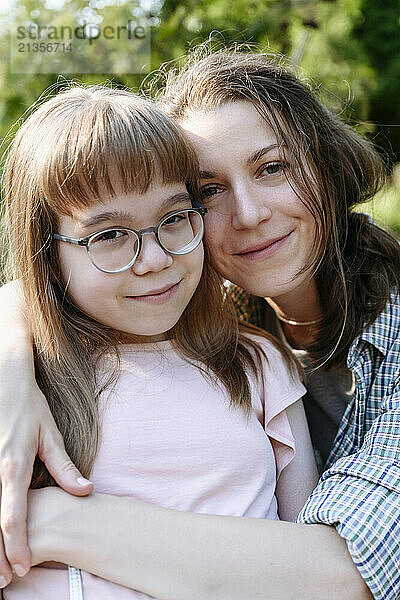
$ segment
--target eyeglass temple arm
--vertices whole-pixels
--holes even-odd
[[[192,204],[193,208],[196,208],[200,213],[203,217],[208,211],[208,209],[197,201],[193,201]]]
[[[59,234],[53,233],[52,235],[53,239],[57,240],[62,241],[76,245],[83,246],[87,246],[87,239],[76,239],[65,236]]]

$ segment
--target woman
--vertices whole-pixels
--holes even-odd
[[[312,396],[308,406],[311,424],[325,411],[320,454],[327,456],[329,441],[334,441],[321,482],[300,515],[300,521],[314,526],[177,513],[138,503],[97,495],[82,500],[70,497],[59,490],[36,491],[30,508],[33,520],[41,518],[39,494],[47,506],[57,506],[58,519],[48,514],[53,530],[55,521],[86,529],[85,559],[78,565],[60,549],[57,556],[40,554],[40,559],[55,558],[148,593],[168,598],[270,598],[370,597],[368,587],[375,598],[396,598],[400,593],[398,500],[400,444],[398,423],[399,393],[399,247],[393,238],[350,209],[375,193],[385,179],[378,155],[358,135],[334,118],[315,98],[310,89],[268,56],[221,53],[199,58],[168,82],[163,104],[187,130],[199,154],[204,199],[207,204],[206,239],[215,266],[227,279],[269,302],[261,304],[265,328],[283,336],[307,364],[320,366],[324,375],[310,375],[307,384]],[[74,480],[79,476],[64,453],[41,396],[34,390],[31,374],[24,384],[34,401],[21,399],[11,412],[7,398],[14,398],[12,380],[31,370],[27,334],[12,292],[4,290],[3,322],[16,310],[14,338],[3,349],[2,372],[10,384],[2,386],[2,453],[7,465],[17,464],[17,477],[2,472],[4,503],[1,521],[9,563],[30,564],[21,524],[25,515],[24,491],[29,483],[32,461],[39,441],[39,453],[60,485],[77,494],[89,493],[90,483],[80,488]],[[110,516],[107,547],[99,543],[95,522],[105,514]],[[14,435],[16,431],[26,439],[24,463]],[[253,307],[246,297],[243,312],[250,319]],[[76,540],[68,538],[70,552]],[[31,422],[24,418],[28,405]],[[3,337],[11,338],[5,324]],[[78,524],[76,506],[82,508]],[[133,535],[126,526],[134,523]]]

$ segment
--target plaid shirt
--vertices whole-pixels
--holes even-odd
[[[323,474],[319,483],[299,515],[298,522],[307,523],[322,523],[335,526],[340,536],[345,539],[354,562],[376,600],[400,600],[400,307],[399,298],[392,297],[385,309],[373,324],[362,332],[350,347],[347,362],[348,368],[354,373],[356,384],[355,392],[344,414]],[[250,320],[260,326],[264,326],[265,300],[251,298],[241,290],[234,288],[232,294],[240,318]]]

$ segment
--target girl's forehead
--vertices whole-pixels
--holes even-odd
[[[138,224],[143,222],[147,225],[153,225],[152,221],[181,206],[191,206],[191,199],[184,183],[165,184],[157,183],[150,186],[146,192],[127,192],[122,189],[114,196],[102,196],[94,200],[85,207],[73,210],[71,215],[64,222],[74,222],[74,226],[78,228],[83,234],[84,230],[109,223],[127,225],[134,222]]]
[[[69,216],[74,219],[83,214],[90,214],[99,210],[104,206],[124,203],[131,211],[138,210],[139,205],[144,207],[139,210],[149,212],[157,209],[163,198],[168,196],[171,189],[179,189],[187,195],[186,182],[170,180],[166,182],[162,178],[164,174],[159,169],[156,178],[147,177],[141,177],[137,180],[133,171],[132,177],[124,177],[112,166],[107,172],[91,176],[89,185],[87,175],[76,170],[73,180],[68,180],[63,187],[56,185],[50,198],[49,203],[56,216]]]

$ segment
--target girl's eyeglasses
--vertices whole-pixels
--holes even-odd
[[[204,216],[208,210],[204,206],[171,212],[164,216],[156,227],[148,227],[138,231],[128,228],[112,227],[93,234],[84,238],[76,239],[53,233],[53,239],[81,246],[85,246],[92,264],[99,270],[106,273],[120,273],[133,266],[141,251],[143,235],[153,233],[160,247],[170,255],[183,255],[191,252],[200,244],[204,233]]]

